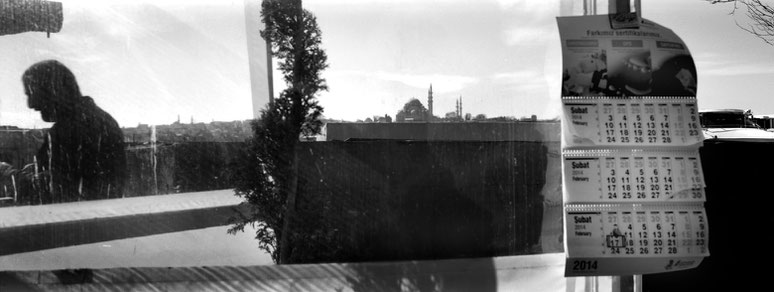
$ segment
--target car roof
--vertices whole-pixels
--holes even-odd
[[[703,113],[729,113],[742,114],[746,111],[739,109],[711,109],[707,110],[701,110],[698,112]]]

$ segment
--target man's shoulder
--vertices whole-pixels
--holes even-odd
[[[107,126],[113,128],[120,129],[120,128],[116,120],[107,112],[98,106],[90,96],[83,96],[84,100],[86,101],[84,110],[90,111],[91,115],[98,120],[95,122],[102,124],[102,126]]]

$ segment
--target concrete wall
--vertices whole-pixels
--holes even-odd
[[[123,197],[131,197],[214,190],[232,188],[228,177],[229,165],[235,162],[238,153],[245,150],[245,144],[241,142],[189,142],[169,145],[160,144],[155,147],[147,146],[138,146],[130,147],[126,150],[127,164],[127,179],[123,193]],[[14,167],[21,168],[26,164],[32,162],[32,158],[42,142],[28,132],[0,132],[0,138],[8,138],[4,140],[0,139],[0,161],[11,163]],[[0,206],[39,204],[35,195],[28,196],[23,194],[19,194],[19,201],[7,200],[0,201]],[[12,191],[5,192],[0,186],[0,196],[13,196]],[[5,189],[13,189],[9,182],[4,182],[8,184]]]
[[[349,139],[375,139],[398,140],[435,141],[520,141],[543,142],[560,142],[560,122],[464,122],[452,123],[326,123],[325,141],[345,141]]]
[[[232,186],[228,180],[228,166],[234,162],[240,151],[244,151],[245,144],[238,142],[189,142],[169,145],[160,145],[155,148],[148,146],[134,147],[127,150],[127,164],[129,175],[125,196],[129,197],[186,192],[204,191],[231,188]],[[154,179],[154,152],[156,157]]]
[[[558,166],[559,143],[516,142],[421,142],[374,141],[366,142],[300,143],[298,218],[293,222],[294,230],[305,234],[319,230],[331,230],[323,244],[346,252],[330,255],[340,261],[363,261],[452,258],[561,252],[561,175]],[[544,214],[551,214],[554,218],[544,218]],[[306,262],[302,257],[297,262]]]

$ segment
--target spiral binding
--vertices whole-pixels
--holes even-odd
[[[670,208],[670,210],[665,212],[673,211],[680,212],[705,212],[703,202],[682,202],[678,203],[662,202],[653,202],[651,203],[638,203],[634,204],[628,203],[606,203],[602,204],[596,203],[574,203],[566,204],[565,209],[565,213],[576,212],[640,212],[665,211],[661,208]]]
[[[655,146],[648,148],[634,148],[628,147],[612,148],[567,148],[562,150],[562,154],[566,157],[626,157],[645,156],[649,157],[653,156],[664,157],[669,157],[690,155],[699,158],[700,156],[697,148],[688,146],[679,146],[670,148],[665,146]]]
[[[572,101],[585,100],[589,101],[602,100],[607,100],[611,102],[617,102],[636,101],[647,100],[670,101],[695,101],[697,100],[696,96],[635,96],[627,97],[605,96],[562,96],[562,101]]]

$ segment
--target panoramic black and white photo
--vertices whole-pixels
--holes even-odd
[[[767,241],[772,188],[770,165],[774,165],[774,0],[46,0],[0,0],[0,291],[703,291],[713,289],[747,290],[766,286],[763,266],[773,258],[758,246]]]

